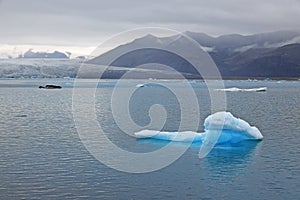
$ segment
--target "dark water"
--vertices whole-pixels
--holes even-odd
[[[0,85],[0,100],[1,104],[0,115],[0,199],[72,199],[76,198],[103,199],[300,199],[300,82],[275,81],[261,82],[237,81],[225,81],[226,87],[236,87],[247,88],[268,86],[267,92],[258,93],[244,92],[227,92],[227,110],[259,128],[264,136],[264,140],[260,142],[249,142],[237,148],[217,147],[204,159],[198,159],[199,146],[191,146],[182,157],[168,167],[154,172],[142,174],[131,174],[117,171],[109,168],[97,161],[84,147],[77,134],[72,115],[72,82],[67,80],[1,80]],[[166,145],[160,141],[138,140],[125,135],[116,125],[110,110],[110,95],[113,89],[114,82],[107,81],[100,84],[99,93],[96,97],[96,109],[99,122],[110,138],[114,143],[125,149],[138,152],[148,152]],[[168,116],[164,130],[176,130],[180,123],[180,108],[176,99],[169,91],[161,87],[148,87],[136,92],[130,104],[130,110],[133,120],[138,124],[143,126],[149,123],[148,110],[152,104],[164,104]],[[203,129],[203,121],[210,113],[209,98],[205,89],[205,84],[201,82],[191,82],[200,100],[201,119],[199,125],[199,132]],[[35,87],[42,83],[57,83],[63,86],[63,90],[40,90]],[[135,82],[124,83],[124,88],[135,86]],[[82,88],[82,95],[90,87],[87,80],[86,88]],[[174,86],[181,86],[181,82],[173,82]]]

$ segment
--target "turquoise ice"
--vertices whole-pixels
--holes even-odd
[[[211,115],[206,118],[204,124],[205,129],[204,132],[200,133],[190,131],[178,132],[170,132],[151,130],[142,130],[135,133],[135,138],[149,138],[163,140],[179,142],[185,142],[200,143],[209,142],[218,144],[229,143],[238,143],[242,141],[249,140],[262,140],[263,136],[259,130],[259,129],[254,126],[250,126],[249,123],[241,119],[235,117],[229,112],[218,112]]]

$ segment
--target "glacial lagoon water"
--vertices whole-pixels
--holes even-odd
[[[193,145],[175,162],[169,166],[154,172],[141,174],[132,174],[117,171],[106,166],[97,160],[86,150],[77,133],[72,114],[72,98],[73,84],[72,80],[44,79],[40,80],[0,80],[0,153],[0,199],[87,199],[242,199],[299,199],[300,192],[300,81],[225,81],[226,87],[252,88],[267,87],[267,92],[227,92],[227,110],[236,116],[259,128],[264,137],[262,142],[248,142],[242,145],[234,147],[218,146],[203,159],[198,158],[199,146]],[[112,80],[104,80],[99,83],[97,91],[95,108],[100,125],[107,134],[110,140],[123,149],[136,152],[148,152],[161,148],[166,142],[151,140],[137,140],[122,133],[115,123],[110,108],[110,95],[116,82]],[[180,123],[180,108],[175,96],[163,87],[144,87],[137,90],[130,105],[131,118],[138,124],[145,125],[149,122],[148,110],[152,104],[163,104],[168,115],[164,130],[173,131],[177,129]],[[190,81],[199,99],[200,113],[199,132],[203,130],[203,121],[210,113],[210,100],[204,83],[200,81]],[[43,90],[36,88],[40,85],[53,83],[64,86],[62,90]],[[134,87],[141,82],[132,80],[124,81],[123,87]],[[80,89],[83,96],[93,80],[86,80],[86,85]],[[173,87],[181,87],[181,81],[172,81]]]

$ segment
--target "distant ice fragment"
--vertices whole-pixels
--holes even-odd
[[[243,89],[235,87],[231,87],[233,88],[219,89],[214,89],[217,91],[233,92],[263,92],[267,91],[267,87],[252,88],[248,89]]]

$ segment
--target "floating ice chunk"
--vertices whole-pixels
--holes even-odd
[[[261,133],[256,127],[252,126],[251,126],[245,121],[241,119],[235,117],[229,112],[218,112],[216,113],[211,115],[206,118],[204,124],[205,130],[228,130],[241,132],[254,139],[262,139],[263,137]]]
[[[217,91],[233,92],[263,92],[267,91],[267,87],[252,88],[248,89],[243,89],[235,87],[231,87],[233,88],[219,89],[214,89]]]
[[[217,144],[224,143],[236,143],[240,142],[244,140],[261,140],[263,137],[260,131],[255,127],[250,125],[245,121],[241,119],[235,117],[229,112],[220,112],[213,114],[206,118],[204,124],[205,128],[205,132],[201,133],[191,132],[193,131],[175,132],[163,132],[152,130],[142,130],[134,134],[136,138],[149,138],[163,140],[181,142],[198,142],[203,143],[206,137],[210,134],[220,133],[217,139]]]

